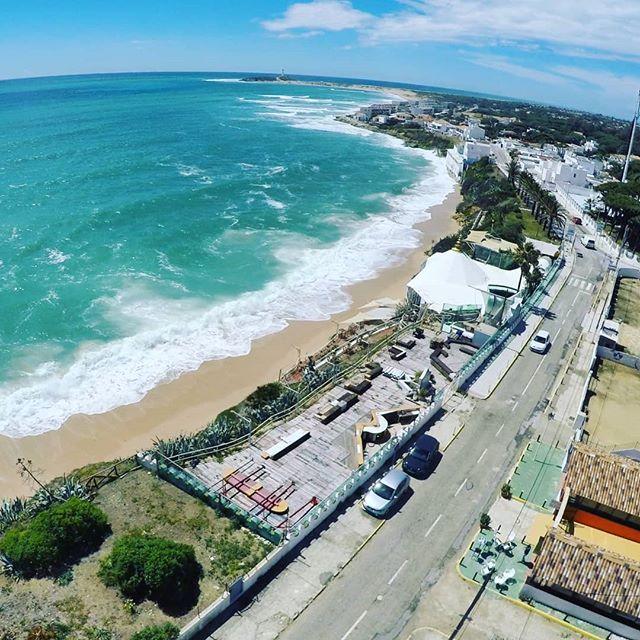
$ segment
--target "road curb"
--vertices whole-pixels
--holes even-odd
[[[486,396],[475,396],[472,394],[468,394],[480,400],[486,400],[490,397],[517,360],[528,343],[526,343],[518,350],[512,349],[516,355],[511,361],[508,366],[502,373]],[[556,299],[566,284],[573,270],[575,263],[575,257],[572,262],[569,270],[564,280],[554,295],[550,299],[549,308]],[[544,316],[540,316],[538,321],[533,330],[537,329],[544,319]],[[510,348],[506,344],[505,349]]]
[[[442,453],[444,453],[449,447],[457,438],[458,436],[464,428],[465,427],[465,423],[463,422],[460,426],[457,431],[454,432],[454,433],[448,442],[441,449]]]
[[[319,591],[307,602],[303,606],[300,610],[296,612],[294,616],[290,618],[289,622],[286,627],[275,635],[276,640],[324,591],[342,572],[350,563],[370,541],[379,530],[385,524],[386,520],[381,520],[376,526],[372,532],[370,532],[360,545],[356,549],[343,565],[336,571],[326,583],[322,585]]]
[[[499,597],[528,611],[541,616],[556,624],[558,624],[582,636],[591,640],[604,640],[604,638],[591,633],[546,612],[536,608],[522,601],[504,595],[499,592],[489,588],[488,590]],[[461,579],[475,587],[480,587],[479,583],[464,575],[461,571],[459,566],[464,558],[464,554],[455,564],[456,571]]]

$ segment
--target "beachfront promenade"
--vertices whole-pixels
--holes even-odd
[[[296,595],[293,573],[285,572],[266,587],[259,601],[226,622],[212,637],[222,639],[283,638],[287,640],[310,637],[320,640],[406,637],[413,628],[425,625],[433,608],[425,603],[424,611],[418,604],[443,573],[447,561],[456,558],[477,523],[478,514],[487,508],[499,485],[508,474],[520,452],[530,427],[544,406],[542,402],[552,387],[591,308],[592,299],[582,281],[595,285],[601,270],[601,256],[591,253],[574,265],[572,276],[559,292],[539,325],[554,336],[554,345],[544,359],[526,349],[522,351],[488,400],[461,404],[458,409],[446,414],[442,421],[454,420],[465,426],[447,449],[434,475],[426,482],[412,481],[412,495],[394,517],[386,521],[339,574],[340,579],[327,581],[328,577],[307,569],[298,573],[309,587]],[[359,508],[356,504],[308,546],[305,555],[311,555],[314,545],[329,545],[334,534],[355,530],[360,521],[353,513]],[[511,606],[504,621],[508,628],[527,623],[527,615]],[[456,610],[448,610],[447,624],[455,625],[465,604],[459,602]],[[426,638],[431,636],[416,634],[414,638]],[[261,601],[270,603],[268,608],[261,606]]]
[[[360,395],[355,403],[325,425],[317,416],[324,406],[347,392],[345,385],[354,377],[346,379],[297,416],[278,425],[240,451],[220,459],[210,458],[198,464],[193,473],[207,485],[219,491],[225,491],[224,475],[237,469],[244,476],[251,475],[251,483],[259,483],[267,491],[287,501],[288,513],[280,514],[261,508],[251,496],[228,487],[226,495],[247,512],[257,514],[268,523],[276,527],[291,526],[305,513],[305,506],[325,499],[357,469],[363,460],[359,459],[356,423],[369,420],[374,414],[396,407],[427,409],[430,403],[409,397],[407,383],[396,379],[402,376],[411,381],[426,369],[434,376],[436,389],[443,389],[449,382],[430,362],[431,349],[429,343],[435,334],[427,331],[424,337],[415,341],[415,346],[406,350],[407,356],[398,361],[392,359],[388,349],[381,351],[375,359],[385,371],[392,372],[394,377],[389,377],[384,373],[372,379],[370,388]],[[264,453],[298,430],[308,433],[308,437],[289,452],[276,459],[265,457]],[[394,437],[407,422],[390,424],[377,442],[370,442],[364,445],[363,458],[368,459],[384,444]],[[459,369],[470,357],[453,344],[446,363],[455,370]]]

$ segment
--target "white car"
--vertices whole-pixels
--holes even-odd
[[[547,331],[541,330],[536,334],[530,342],[529,346],[531,350],[537,353],[544,354],[548,349],[551,343],[550,339],[550,335]]]

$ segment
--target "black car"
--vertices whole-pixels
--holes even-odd
[[[435,465],[439,452],[439,443],[437,439],[429,435],[421,435],[405,457],[402,464],[402,469],[407,473],[413,476],[422,477],[426,476]]]

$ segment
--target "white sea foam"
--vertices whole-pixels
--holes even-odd
[[[203,79],[203,81],[208,82],[218,82],[227,83],[231,82],[232,83],[240,82],[244,81],[240,78],[205,78],[207,79]]]
[[[193,165],[188,165],[180,163],[175,165],[180,175],[184,177],[193,177],[196,183],[208,185],[213,183],[211,177],[206,174],[205,170]]]
[[[197,369],[204,361],[248,354],[253,340],[282,330],[293,320],[321,320],[348,308],[350,300],[345,288],[350,284],[372,278],[383,269],[401,262],[405,250],[419,246],[420,234],[412,225],[427,218],[426,208],[441,202],[454,186],[446,171],[443,159],[428,151],[407,148],[406,153],[420,154],[429,160],[429,169],[418,183],[398,196],[386,196],[389,212],[361,221],[347,222],[350,233],[328,248],[306,238],[282,234],[271,239],[277,247],[276,256],[282,263],[285,275],[261,289],[205,308],[200,300],[170,300],[154,297],[143,289],[127,289],[111,299],[103,301],[108,318],[131,329],[130,336],[98,347],[93,345],[78,352],[73,364],[64,371],[50,369],[50,375],[36,376],[20,388],[0,387],[0,433],[14,438],[58,429],[68,417],[77,413],[96,414],[140,400],[150,389],[185,372]],[[332,122],[332,116],[321,113],[314,116],[287,115],[292,125],[310,128],[336,126],[332,130],[359,135],[373,135],[376,142],[395,147],[403,146],[396,139]],[[236,234],[235,242],[250,232],[229,230],[224,234]],[[209,249],[216,253],[220,243],[215,241]],[[285,168],[273,167],[276,172]]]
[[[286,208],[286,206],[284,203],[272,198],[265,194],[265,200],[268,206],[269,206],[277,210],[282,210]]]
[[[70,256],[55,248],[47,249],[47,262],[52,265],[62,264],[63,263],[70,258]]]

